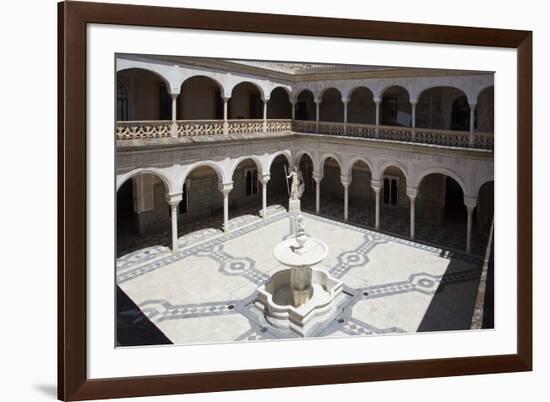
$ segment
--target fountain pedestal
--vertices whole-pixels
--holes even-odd
[[[334,318],[337,312],[336,308],[337,302],[342,293],[343,283],[329,275],[325,270],[311,268],[325,259],[328,253],[328,247],[323,241],[309,237],[304,233],[303,224],[303,217],[299,214],[294,213],[290,216],[296,235],[292,238],[278,243],[275,247],[273,253],[276,260],[285,266],[273,274],[268,282],[257,289],[258,301],[258,306],[263,312],[267,322],[279,329],[288,329],[302,336],[307,336],[314,332],[322,324]]]

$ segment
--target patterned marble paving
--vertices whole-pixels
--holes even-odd
[[[287,213],[278,206],[272,206],[272,211],[266,219],[246,216],[227,233],[214,229],[204,229],[186,234],[179,239],[180,249],[176,256],[162,246],[150,247],[127,254],[118,259],[116,275],[118,285],[138,307],[145,316],[169,339],[175,344],[244,341],[254,341],[268,339],[293,338],[297,335],[271,327],[256,307],[255,289],[269,278],[269,273],[280,267],[272,256],[273,246],[289,235],[289,221]],[[448,321],[449,311],[458,306],[470,317],[469,309],[473,310],[472,292],[464,292],[464,285],[475,294],[481,270],[481,257],[412,241],[309,213],[305,213],[306,232],[328,243],[330,249],[329,256],[320,267],[344,281],[344,295],[340,301],[338,316],[315,331],[312,336],[359,336],[409,332],[417,332],[425,320],[430,320],[430,329],[440,316]],[[462,318],[453,323],[453,328],[469,329],[471,320]],[[447,298],[435,298],[436,294],[449,294]],[[444,304],[450,299],[454,305]]]

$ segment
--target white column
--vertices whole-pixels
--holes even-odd
[[[471,246],[472,224],[472,218],[474,209],[477,204],[477,198],[473,197],[465,196],[464,199],[464,204],[467,209],[467,228],[466,249],[466,253],[470,254],[471,250]]]
[[[219,190],[222,192],[223,196],[223,203],[224,215],[223,228],[225,232],[229,232],[229,227],[228,223],[229,219],[229,194],[233,188],[233,182],[228,182],[226,183],[220,183],[219,186]]]
[[[263,99],[263,133],[266,133],[267,131],[267,111],[268,99]]]
[[[223,112],[224,116],[223,131],[225,135],[227,135],[229,130],[228,129],[228,104],[229,98],[225,97],[223,97]]]
[[[172,109],[171,114],[172,118],[171,131],[171,137],[177,137],[177,99],[179,95],[179,93],[171,93],[172,105]]]
[[[416,188],[407,188],[407,195],[409,196],[410,202],[410,236],[411,240],[415,240],[415,200],[418,192]]]
[[[320,107],[321,99],[317,99],[317,97],[314,101],[316,105],[316,133],[319,133],[319,127],[320,111]]]
[[[467,207],[467,214],[468,212],[467,221],[467,232],[466,249],[466,253],[470,254],[471,250],[471,242],[472,224],[472,220],[473,208],[471,207]]]
[[[410,100],[412,112],[411,121],[411,126],[412,130],[411,131],[411,135],[412,141],[415,141],[416,133],[416,129],[415,131],[416,125],[416,109],[417,101],[416,99],[412,99]]]
[[[380,181],[376,180],[372,180],[371,182],[371,186],[372,188],[375,193],[375,230],[379,230],[380,228],[380,197],[381,185]]]
[[[376,111],[375,126],[376,124],[375,133],[375,137],[378,137],[379,124],[380,120],[380,105],[381,101],[379,98],[375,98],[372,100],[374,100],[376,107]]]
[[[295,120],[295,107],[296,103],[295,101],[291,101],[292,111],[292,120]]]
[[[470,122],[469,141],[469,145],[472,146],[474,145],[474,129],[475,113],[476,103],[469,103],[470,111]]]
[[[343,98],[342,97],[342,101],[344,106],[344,114],[343,118],[344,128],[344,135],[347,134],[347,130],[348,112],[348,107],[349,99]]]
[[[313,171],[313,178],[315,182],[316,186],[316,213],[320,213],[320,186],[322,178],[322,175],[318,172]]]
[[[348,220],[349,204],[349,187],[351,184],[351,176],[341,176],[341,182],[344,188],[344,220],[346,221]]]
[[[172,252],[176,253],[178,249],[178,224],[177,220],[178,216],[178,206],[182,199],[182,193],[176,193],[174,194],[168,194],[166,198],[169,205],[170,205],[171,215],[171,225],[172,237],[171,235],[172,241],[171,240],[172,247]]]
[[[267,217],[267,186],[270,179],[270,175],[268,173],[267,175],[263,175],[260,180],[262,185],[262,217],[265,218]]]

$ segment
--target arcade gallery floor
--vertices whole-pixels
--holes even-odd
[[[271,206],[267,218],[244,216],[240,222],[231,222],[237,229],[224,233],[215,229],[201,229],[179,238],[180,251],[174,255],[165,246],[153,246],[124,255],[117,260],[117,343],[122,346],[168,343],[181,344],[244,341],[284,338],[297,336],[269,326],[255,305],[255,289],[267,280],[271,272],[280,268],[272,255],[274,245],[289,236],[289,217],[284,207]],[[323,240],[330,248],[329,255],[320,267],[344,282],[344,296],[336,317],[318,330],[313,336],[328,337],[373,335],[377,334],[469,329],[481,271],[481,256],[471,256],[394,237],[305,212],[305,231],[313,237]]]

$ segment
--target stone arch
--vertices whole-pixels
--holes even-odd
[[[387,161],[383,163],[380,167],[377,175],[375,176],[373,173],[373,177],[378,177],[378,180],[381,181],[383,180],[383,176],[386,169],[392,167],[396,168],[401,171],[401,172],[405,178],[406,184],[408,186],[410,181],[409,178],[408,174],[408,170],[405,165],[404,165],[400,162],[393,160],[391,161]]]
[[[209,167],[213,169],[217,175],[219,183],[223,183],[227,181],[226,176],[222,167],[217,163],[213,161],[199,161],[188,166],[185,172],[181,178],[181,184],[176,188],[181,188],[190,174],[197,168],[202,167]]]
[[[250,80],[244,79],[242,79],[235,82],[234,83],[228,90],[233,94],[233,91],[239,86],[243,84],[249,84],[254,86],[259,92],[262,99],[267,99],[266,96],[266,91],[261,85],[256,82]],[[269,93],[271,92],[270,90]]]
[[[315,95],[313,91],[307,88],[303,88],[297,92],[295,99],[296,101],[295,108],[296,120],[303,120],[314,121],[315,119],[316,108],[315,101]]]
[[[455,120],[466,113],[469,118],[469,110],[464,110],[462,102],[456,102],[462,98],[467,100],[467,95],[465,91],[458,87],[450,85],[432,85],[423,89],[418,95],[416,109],[416,127],[421,128],[449,130],[455,128],[457,124]],[[438,106],[434,112],[433,103]],[[436,100],[432,102],[429,101]]]
[[[263,88],[255,82],[247,80],[242,80],[234,85],[231,89],[231,97],[228,104],[228,112],[230,119],[261,119],[263,114],[263,99],[265,99],[265,93]]]
[[[117,182],[116,186],[117,192],[123,184],[128,180],[132,178],[141,174],[148,174],[153,175],[161,179],[165,186],[168,194],[170,194],[174,192],[175,187],[171,180],[162,170],[155,168],[138,168],[124,174],[119,178],[117,178]]]
[[[375,124],[376,120],[376,104],[374,101],[374,91],[370,88],[364,85],[358,85],[349,90],[346,96],[348,100],[348,108],[347,113],[348,123],[354,124]]]
[[[154,75],[161,79],[165,84],[166,88],[169,93],[171,92],[170,78],[164,75],[164,72],[160,70],[155,69],[153,66],[127,66],[129,67],[125,67],[118,69],[117,70],[117,80],[118,78],[118,74],[126,71],[137,70],[145,71]]]
[[[234,174],[236,169],[241,162],[248,159],[252,160],[256,165],[258,169],[258,175],[262,175],[264,171],[262,162],[260,158],[258,156],[254,155],[246,155],[248,156],[244,156],[240,157],[234,161],[232,165],[229,174],[226,176],[231,180]]]
[[[299,151],[296,155],[294,159],[294,166],[299,166],[300,163],[303,156],[303,155],[307,155],[311,160],[313,163],[314,170],[318,171],[318,166],[319,168],[317,161],[313,156],[311,152],[307,151]]]
[[[344,116],[344,105],[342,96],[342,92],[336,87],[328,87],[321,90],[318,96],[321,101],[319,108],[319,120],[327,122],[343,122]]]
[[[188,81],[194,78],[202,78],[200,77],[206,78],[216,83],[218,86],[220,90],[222,97],[225,92],[225,89],[223,83],[219,80],[205,71],[204,73],[199,74],[195,74],[185,77],[182,81],[180,85],[180,88]]]
[[[366,158],[362,156],[355,156],[348,161],[345,167],[346,168],[342,170],[342,174],[344,174],[350,176],[352,172],[353,167],[357,162],[361,161],[365,163],[368,167],[372,174],[374,171],[372,163]]]
[[[274,160],[280,155],[284,155],[287,160],[289,164],[289,167],[292,168],[294,164],[291,153],[289,150],[283,150],[275,152],[273,155],[271,155],[264,169],[262,170],[265,172],[270,172],[270,170]]]
[[[383,87],[381,91],[380,90],[379,98],[382,99],[385,94],[389,89],[394,88],[399,88],[405,91],[409,99],[411,98],[411,91],[403,85],[397,84],[391,83],[393,84],[389,84]]]
[[[416,177],[413,183],[414,188],[418,188],[423,178],[431,174],[441,174],[450,177],[456,181],[460,186],[465,196],[468,194],[466,186],[464,180],[457,174],[453,171],[447,168],[439,167],[435,167],[433,168],[429,168],[423,171],[418,175]]]
[[[330,158],[334,159],[337,163],[341,172],[342,172],[344,167],[342,162],[340,158],[334,153],[326,153],[321,156],[321,157],[319,161],[318,168],[320,169],[324,169],[324,165],[327,159]]]
[[[272,89],[270,93],[269,98],[267,109],[267,119],[290,119],[292,116],[292,110],[291,95],[287,87],[281,86],[277,86]]]
[[[224,88],[220,81],[205,74],[197,74],[185,78],[182,82],[180,88],[180,95],[178,98],[178,119],[189,120],[200,120],[223,119],[223,100]]]
[[[379,118],[380,124],[392,126],[403,126],[407,127],[411,126],[412,118],[412,108],[410,92],[407,88],[401,85],[389,85],[382,90],[380,96],[381,105],[380,103]]]

